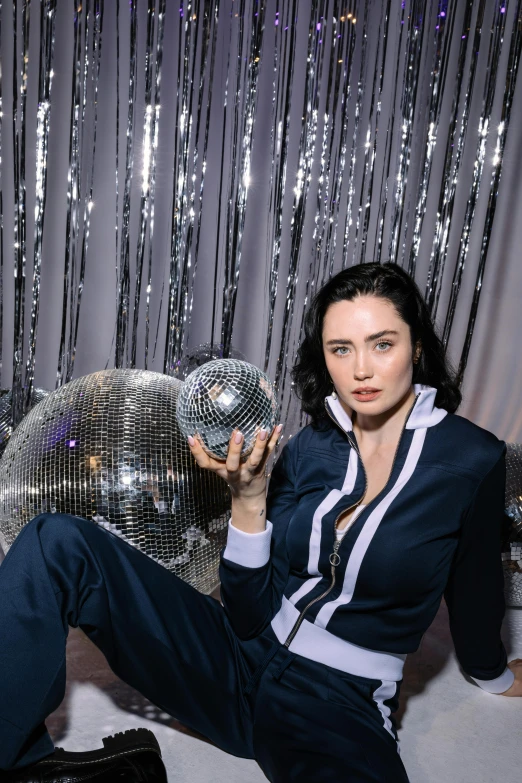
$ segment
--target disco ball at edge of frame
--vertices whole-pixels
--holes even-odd
[[[19,532],[28,521],[42,512],[63,512],[91,520],[133,545],[203,593],[210,593],[218,586],[219,554],[225,545],[230,509],[230,492],[226,482],[210,471],[198,467],[176,422],[176,403],[183,382],[160,373],[138,370],[105,370],[74,380],[51,393],[26,415],[14,432],[0,462],[0,544],[6,553]]]
[[[3,453],[12,435],[14,429],[12,425],[12,389],[0,389],[0,458]],[[49,394],[49,391],[41,388],[33,388],[31,395],[31,409]]]
[[[522,607],[522,443],[507,443],[506,462],[506,481],[505,504],[507,524],[502,546],[502,560],[506,605],[510,607]]]
[[[176,415],[181,432],[187,437],[197,435],[207,453],[219,460],[226,460],[231,433],[238,427],[243,434],[244,440],[241,455],[245,459],[253,448],[255,440],[260,429],[271,432],[276,423],[279,412],[274,386],[269,377],[256,366],[245,361],[230,359],[218,359],[206,363],[192,372],[186,379],[179,394]]]

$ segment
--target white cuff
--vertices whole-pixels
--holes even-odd
[[[510,688],[514,681],[515,677],[514,673],[507,667],[506,667],[503,673],[499,676],[491,680],[480,680],[473,677],[472,678],[482,689],[490,693],[497,694],[501,694]]]
[[[270,546],[272,531],[272,523],[267,520],[265,530],[258,533],[247,533],[233,526],[230,519],[228,527],[227,545],[223,553],[223,558],[242,566],[254,568],[265,566],[268,561],[270,556]]]

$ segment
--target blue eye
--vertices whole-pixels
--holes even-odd
[[[334,349],[333,353],[339,356],[345,356],[347,350],[348,352],[348,347],[344,346],[339,346],[338,348]],[[384,352],[388,351],[392,344],[391,342],[385,341],[381,341],[375,345],[380,346],[384,345],[386,348],[377,350],[379,352]],[[344,353],[338,353],[342,351]]]

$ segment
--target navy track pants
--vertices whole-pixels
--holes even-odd
[[[104,654],[113,672],[160,708],[203,735],[225,751],[240,757],[255,759],[271,782],[408,783],[398,749],[392,713],[397,709],[397,694],[379,703],[376,694],[383,682],[345,673],[294,654],[278,642],[270,627],[263,635],[248,641],[238,640],[218,600],[203,595],[125,541],[89,521],[62,514],[43,514],[29,522],[17,537],[0,568],[0,771],[24,767],[54,752],[44,721],[63,699],[65,690],[65,652],[68,626],[80,627]]]

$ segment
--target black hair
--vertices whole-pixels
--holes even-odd
[[[435,405],[454,414],[463,399],[455,378],[455,372],[446,356],[443,344],[437,333],[427,306],[417,285],[411,276],[396,263],[388,262],[383,264],[373,263],[363,263],[349,267],[335,275],[316,293],[305,316],[304,337],[298,349],[296,361],[291,371],[296,393],[301,402],[302,411],[310,416],[312,425],[316,427],[327,417],[323,399],[333,391],[323,352],[322,337],[324,317],[330,305],[345,300],[351,301],[361,295],[373,295],[388,300],[395,308],[399,316],[410,328],[412,354],[418,340],[423,345],[418,363],[413,364],[412,383],[427,384],[437,389]]]

